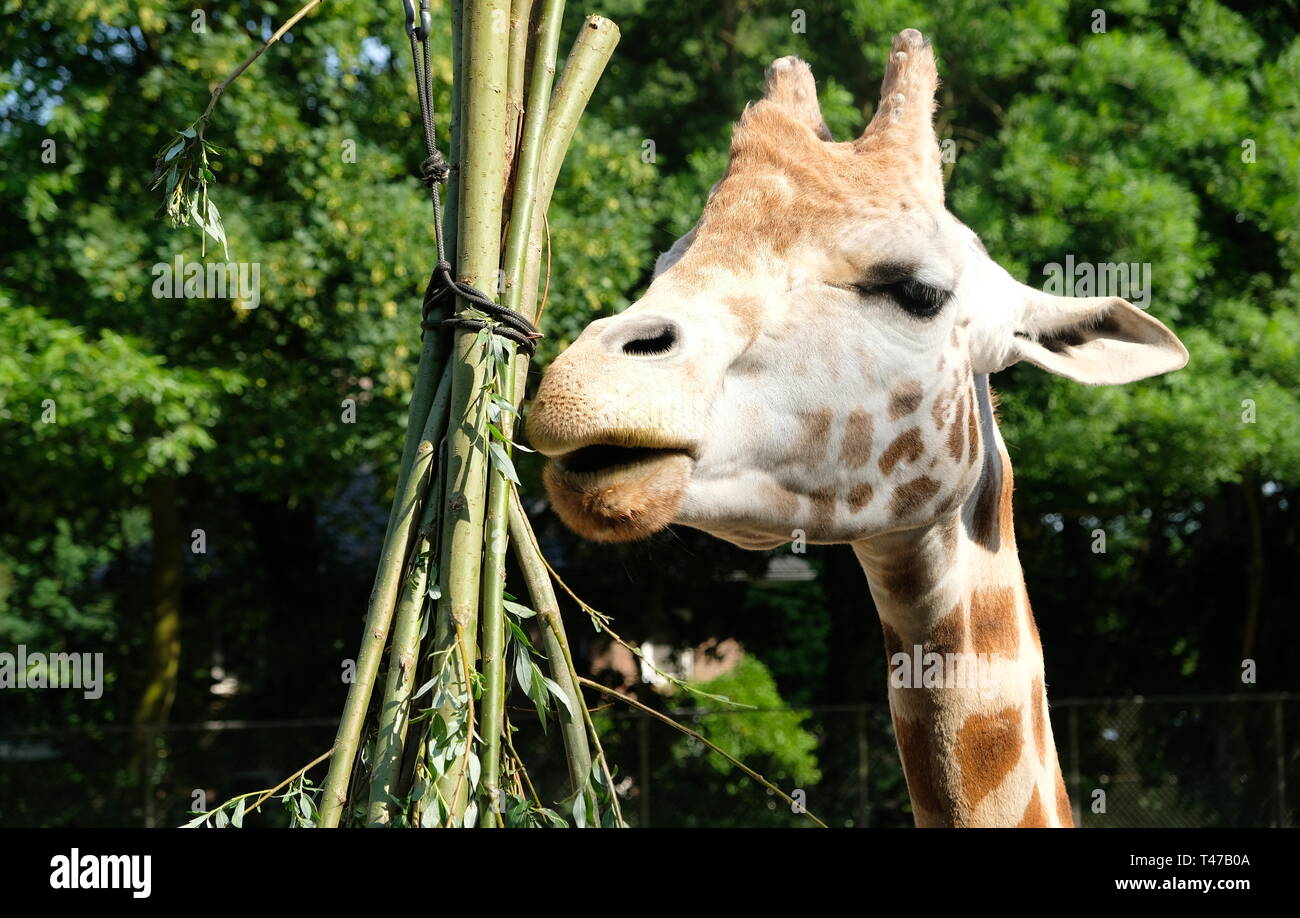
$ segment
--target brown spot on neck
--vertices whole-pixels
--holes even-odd
[[[1019,759],[1023,743],[1019,708],[1010,706],[992,714],[972,714],[957,732],[955,753],[960,772],[963,802],[972,809],[1000,784],[1015,766]]]
[[[1044,679],[1040,676],[1035,678],[1031,686],[1029,700],[1029,705],[1037,755],[1039,761],[1046,765],[1046,725],[1044,711],[1045,701]]]
[[[963,652],[965,631],[964,608],[959,602],[952,611],[935,623],[925,644],[925,651],[945,654]]]
[[[895,717],[893,721],[898,746],[916,823],[921,826],[934,819],[939,820],[939,824],[955,824],[957,815],[955,801],[941,791],[937,756],[938,752],[926,726]]]
[[[973,646],[976,653],[996,654],[1012,658],[1016,657],[1019,647],[1018,617],[1015,600],[1015,591],[1008,587],[980,588],[973,591],[971,598],[970,619]]]

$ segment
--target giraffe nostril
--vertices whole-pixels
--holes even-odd
[[[623,346],[624,353],[636,356],[659,355],[672,350],[676,343],[677,337],[674,327],[667,326],[654,335],[636,338],[625,342]]]
[[[636,357],[655,357],[668,355],[678,348],[681,338],[679,326],[674,321],[661,317],[648,316],[625,323],[615,331],[616,336],[614,342],[615,349],[626,355]]]

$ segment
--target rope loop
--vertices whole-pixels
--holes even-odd
[[[452,328],[471,330],[489,329],[495,334],[515,343],[519,351],[531,356],[535,354],[537,340],[543,337],[533,323],[516,311],[496,303],[483,291],[455,279],[452,265],[447,257],[442,225],[442,212],[439,187],[447,182],[452,169],[437,146],[435,113],[433,108],[429,49],[427,0],[420,0],[423,29],[415,18],[414,0],[407,0],[407,12],[411,52],[416,76],[426,156],[419,168],[421,180],[431,192],[437,259],[423,298],[421,328],[425,330]],[[465,311],[455,312],[457,296],[488,319],[479,318]],[[444,310],[452,314],[450,318],[435,320],[430,318],[432,312]]]

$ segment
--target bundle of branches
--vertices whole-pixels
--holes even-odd
[[[396,487],[355,669],[333,748],[273,788],[241,795],[195,818],[189,826],[241,826],[246,815],[274,797],[282,800],[296,826],[622,826],[614,780],[580,687],[613,695],[708,747],[794,807],[791,797],[697,733],[665,715],[576,673],[551,579],[568,591],[598,629],[639,657],[640,651],[612,631],[609,619],[580,600],[546,563],[516,491],[513,435],[530,357],[516,348],[518,329],[536,322],[546,213],[559,171],[583,110],[619,38],[617,26],[600,16],[587,17],[555,82],[564,0],[451,0],[453,85],[448,170],[436,153],[428,54],[429,0],[405,0],[429,157],[421,170],[433,193],[439,264],[424,301],[427,314]],[[231,82],[321,0],[311,0],[218,86],[204,114],[158,152],[153,187],[163,190],[167,217],[226,243],[219,214],[208,198],[207,155],[221,152],[203,137],[218,98]],[[568,789],[545,800],[537,791],[515,747],[505,700],[514,684],[531,699],[543,724],[557,720],[568,774]],[[521,604],[506,589],[506,554],[512,548],[530,601]],[[306,774],[327,759],[330,767],[322,788],[313,787]],[[440,276],[465,297],[436,296]],[[446,212],[439,223],[439,186],[447,179]],[[723,703],[728,702],[661,673],[674,684]],[[499,304],[479,291],[499,291]]]
[[[333,751],[316,824],[473,826],[621,824],[612,778],[583,699],[546,567],[516,493],[512,435],[529,360],[472,301],[444,306],[464,320],[450,335],[428,319],[411,401],[397,486],[356,667]],[[557,0],[481,0],[452,8],[454,84],[445,251],[459,283],[501,293],[501,306],[534,320],[546,210],[575,127],[619,36],[612,21],[589,16],[577,37],[557,85],[553,85],[564,3]],[[505,702],[513,680],[530,696],[541,718],[558,718],[570,782],[563,817],[539,798],[514,747]],[[532,604],[519,604],[505,589],[506,553],[512,543]],[[385,658],[387,671],[379,693],[374,692]],[[529,632],[540,634],[541,652],[529,641]],[[365,739],[369,755],[358,758]]]

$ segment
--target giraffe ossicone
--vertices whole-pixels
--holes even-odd
[[[988,376],[1021,360],[1087,385],[1124,383],[1180,369],[1189,355],[1161,322],[1118,297],[1056,297],[1020,283],[989,258],[978,238],[947,210],[933,114],[937,75],[932,48],[911,28],[893,41],[875,115],[857,140],[834,143],[822,117],[809,65],[790,56],[769,67],[764,98],[747,107],[733,133],[729,163],[694,228],[660,258],[646,295],[620,315],[595,321],[550,366],[532,403],[526,429],[533,445],[549,458],[543,480],[558,515],[579,534],[598,541],[638,540],[675,523],[694,527],[749,549],[772,549],[805,532],[807,542],[850,543],[863,567],[880,616],[891,668],[953,654],[987,655],[992,689],[891,679],[890,708],[918,825],[1069,825],[1072,821],[1048,718],[1042,653],[1017,558],[1011,515],[1012,470],[994,415]]]

